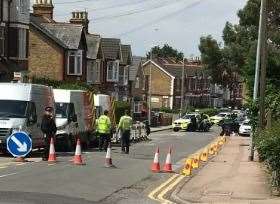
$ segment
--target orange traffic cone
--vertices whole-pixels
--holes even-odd
[[[154,158],[153,165],[152,163],[151,170],[152,172],[156,173],[160,172],[159,156],[159,148],[157,148]]]
[[[115,165],[112,164],[111,151],[111,145],[109,144],[107,148],[107,151],[105,161],[105,167],[112,167]]]
[[[80,140],[78,137],[77,142],[76,149],[74,158],[73,159],[73,163],[76,165],[83,165],[85,164],[82,159],[81,150],[81,145]]]
[[[165,164],[163,168],[163,172],[170,173],[174,172],[173,171],[172,169],[171,156],[171,147],[170,147],[167,155]]]
[[[53,137],[52,136],[50,142],[50,146],[49,153],[48,162],[52,163],[56,162],[56,155],[55,150]]]

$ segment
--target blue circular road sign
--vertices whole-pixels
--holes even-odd
[[[11,135],[7,138],[7,143],[6,141],[7,146],[7,150],[15,157],[25,157],[32,149],[32,141],[28,134],[26,132],[20,131],[22,132],[16,132]]]

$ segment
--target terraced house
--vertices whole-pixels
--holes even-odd
[[[0,81],[8,81],[12,79],[14,72],[26,72],[28,65],[28,44],[29,22],[29,14],[30,0],[1,0],[0,3]]]
[[[30,22],[29,59],[29,69],[31,77],[42,78],[47,78],[60,81],[64,80],[69,81],[87,81],[87,61],[86,63],[87,55],[86,28],[82,25],[72,21],[72,19],[67,23],[56,22],[53,18],[53,10],[54,8],[51,0],[42,1],[40,0],[36,0],[33,6],[33,12],[30,16]],[[74,13],[72,17],[74,20],[79,13]]]

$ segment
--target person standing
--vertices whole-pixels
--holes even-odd
[[[125,110],[125,112],[124,116],[121,117],[120,120],[118,127],[118,128],[121,132],[121,147],[122,153],[124,153],[129,154],[130,136],[130,130],[132,126],[132,118],[129,116],[128,111],[129,110]]]
[[[41,126],[41,131],[43,132],[44,136],[44,144],[45,146],[44,151],[42,156],[42,160],[45,161],[48,159],[49,150],[51,137],[54,137],[57,131],[57,129],[54,117],[53,116],[53,108],[51,107],[46,107],[45,109],[45,113],[42,119]]]
[[[104,147],[104,151],[106,151],[111,139],[110,137],[111,131],[111,122],[109,117],[108,116],[108,112],[109,111],[105,110],[103,115],[100,116],[97,121],[97,130],[99,137],[99,151],[102,151],[103,146]]]

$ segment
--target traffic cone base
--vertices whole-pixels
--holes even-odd
[[[56,160],[56,155],[55,151],[54,142],[53,138],[51,136],[50,145],[49,153],[48,162],[50,163],[54,163],[58,160]]]
[[[161,172],[160,171],[159,156],[159,148],[157,148],[154,158],[153,162],[151,166],[151,171],[155,173]]]

